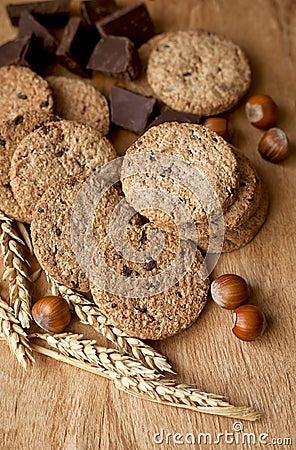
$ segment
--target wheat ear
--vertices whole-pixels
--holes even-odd
[[[12,352],[24,368],[26,370],[30,363],[35,361],[32,354],[32,349],[30,345],[30,342],[26,333],[23,329],[19,320],[15,316],[14,310],[0,297],[0,332],[6,340]]]
[[[47,274],[48,279],[52,286],[52,293],[55,295],[61,295],[72,305],[75,312],[82,323],[91,325],[95,330],[99,332],[125,353],[130,355],[146,364],[150,368],[155,369],[161,372],[175,373],[172,368],[166,357],[139,339],[128,335],[119,329],[109,324],[108,323],[107,318],[96,305],[82,295],[58,283],[51,277]]]
[[[1,249],[4,260],[5,271],[3,275],[3,279],[8,279],[9,285],[9,293],[10,303],[14,310],[16,318],[19,320],[23,328],[30,328],[31,312],[31,297],[29,291],[30,275],[29,264],[25,256],[25,252],[26,244],[18,235],[13,226],[13,220],[0,211],[1,233],[0,237]]]
[[[152,369],[148,369],[135,359],[121,354],[117,351],[96,346],[94,341],[84,340],[82,335],[67,333],[56,335],[41,334],[37,333],[30,336],[43,339],[52,347],[58,350],[58,352],[50,350],[36,344],[32,344],[33,349],[38,352],[90,372],[103,376],[112,380],[117,388],[139,398],[166,405],[183,408],[205,413],[253,421],[260,418],[261,414],[253,408],[245,406],[239,407],[234,406],[224,400],[223,396],[202,392],[194,387],[184,384],[178,384],[173,380],[160,379],[158,374]]]

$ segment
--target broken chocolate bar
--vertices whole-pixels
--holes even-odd
[[[91,72],[86,69],[86,65],[100,37],[99,33],[95,26],[88,26],[84,25],[81,19],[77,17],[71,17],[65,29],[61,41],[56,53],[59,62],[73,72],[83,77],[89,77]]]
[[[154,35],[154,26],[144,3],[138,3],[119,10],[103,19],[96,24],[102,36],[107,35],[125,36],[134,42],[137,47],[141,45],[148,40]]]
[[[110,92],[111,114],[111,119],[113,123],[125,129],[132,131],[137,134],[140,134],[146,127],[155,107],[156,103],[155,99],[136,94],[132,92],[114,85],[111,88]]]
[[[157,116],[153,122],[151,122],[147,128],[148,129],[154,126],[156,126],[166,122],[190,123],[194,124],[198,124],[202,122],[202,116],[190,113],[182,112],[169,109],[165,109],[158,117]]]
[[[36,62],[39,58],[41,66],[45,67],[49,65],[55,61],[56,57],[55,52],[57,47],[57,43],[55,39],[44,26],[39,23],[28,11],[24,11],[21,16],[19,23],[19,30],[18,37],[23,37],[27,36],[31,33],[33,33],[37,39],[39,46],[39,52],[35,55]]]
[[[85,24],[91,25],[109,15],[114,12],[118,9],[116,4],[114,0],[85,0],[80,2],[80,9],[83,20]]]
[[[141,74],[141,62],[136,48],[132,41],[125,37],[111,36],[106,36],[99,41],[92,54],[88,64],[86,68],[101,72],[106,75],[127,80],[134,80]]]
[[[46,1],[27,3],[11,4],[7,5],[6,9],[12,25],[17,26],[19,22],[22,12],[27,11],[31,13],[38,21],[49,28],[56,28],[64,26],[67,22],[69,17],[70,11],[70,0],[54,0],[50,1]]]

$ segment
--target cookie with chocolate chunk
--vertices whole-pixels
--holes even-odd
[[[172,109],[203,115],[214,115],[232,108],[246,92],[250,84],[251,78],[250,67],[246,56],[239,46],[222,36],[202,30],[196,31],[181,31],[168,33],[156,46],[152,51],[149,58],[147,71],[148,81],[156,96]]]
[[[252,165],[246,156],[240,151],[234,148],[235,155],[238,163],[238,167],[240,174],[240,181],[236,200],[229,208],[224,215],[224,224],[227,229],[236,228],[244,223],[252,216],[259,206],[261,199],[261,181]]]
[[[47,113],[53,113],[53,100],[51,90],[46,80],[42,78],[28,68],[20,66],[5,66],[0,68],[0,120],[6,120],[13,119],[27,111],[36,110]]]
[[[0,127],[0,193],[1,209],[4,213],[13,218],[20,221],[24,221],[27,220],[15,198],[11,189],[9,172],[10,172],[11,161],[15,150],[18,145],[28,134],[42,126],[51,122],[57,121],[60,119],[55,116],[44,113],[40,111],[30,111],[17,116],[11,120],[1,122]]]
[[[53,92],[54,104],[54,110],[56,114],[65,119],[80,122],[90,126],[100,131],[102,135],[106,135],[109,130],[109,110],[108,103],[104,95],[92,85],[84,81],[72,78],[60,76],[50,76],[46,78]]]
[[[71,241],[71,219],[72,209],[77,195],[83,182],[83,179],[75,178],[71,178],[65,182],[60,183],[49,188],[43,195],[37,204],[33,213],[31,227],[31,233],[34,252],[41,266],[57,281],[66,286],[85,292],[89,290],[89,284],[85,273],[79,266],[72,248]]]
[[[100,281],[91,279],[91,291],[95,302],[108,318],[108,322],[131,335],[145,339],[163,339],[173,335],[189,327],[195,322],[206,303],[209,283],[203,263],[203,258],[193,241],[179,239],[178,232],[172,233],[161,232],[153,223],[142,222],[138,220],[132,220],[127,224],[125,233],[120,219],[122,209],[128,217],[132,210],[121,195],[112,190],[111,194],[106,194],[104,202],[104,214],[101,214],[102,207],[98,207],[94,222],[94,240],[98,254],[106,265],[99,269]],[[120,208],[115,210],[118,204],[122,204]],[[97,268],[95,259],[92,264]],[[112,213],[114,222],[112,227]]]
[[[238,164],[232,147],[218,135],[202,125],[172,122],[162,124],[149,129],[132,145],[128,149],[122,165],[122,180],[123,190],[128,200],[135,209],[139,210],[140,205],[143,209],[141,213],[166,231],[167,219],[167,214],[174,218],[180,209],[180,203],[187,208],[193,221],[198,225],[207,223],[206,209],[212,212],[212,218],[218,216],[221,211],[218,207],[221,205],[222,212],[226,212],[229,207],[236,199],[239,182],[239,175]],[[163,203],[159,198],[159,193],[172,199],[173,204],[166,211],[162,210]],[[145,202],[152,200],[156,200],[154,204],[160,209],[145,209]],[[136,204],[133,195],[142,190],[141,205]],[[216,199],[210,195],[210,186],[216,194]],[[137,163],[135,158],[143,158],[145,162]],[[204,196],[203,205],[199,191]],[[194,175],[190,169],[195,169]],[[168,162],[163,162],[166,157]]]
[[[63,120],[55,123],[51,123],[42,127],[26,136],[17,147],[12,158],[10,176],[13,193],[22,210],[27,222],[30,223],[34,207],[47,188],[54,185],[70,176],[88,176],[95,170],[116,157],[116,153],[111,143],[96,130],[80,123]]]

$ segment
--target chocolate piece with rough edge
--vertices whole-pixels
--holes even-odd
[[[87,63],[93,50],[100,38],[99,33],[95,26],[88,26],[84,25],[81,19],[77,17],[71,17],[65,29],[61,41],[56,53],[59,62],[71,71],[82,77],[90,77],[91,72],[85,69]]]
[[[4,44],[0,48],[0,66],[7,66],[11,65],[22,66],[31,68],[34,72],[40,73],[48,63],[46,56],[38,40],[33,34],[22,37],[19,37]]]
[[[84,23],[90,25],[100,20],[116,11],[118,8],[114,0],[85,0],[80,2],[80,10]]]
[[[30,35],[22,38],[17,38],[13,40],[9,41],[4,44],[0,46],[0,66],[15,65],[22,65],[30,68],[30,64],[27,59],[29,49],[32,44],[32,36]]]
[[[41,65],[45,67],[45,66],[49,65],[55,61],[56,57],[55,53],[57,46],[57,42],[56,40],[43,25],[38,22],[28,11],[24,11],[21,15],[19,23],[19,31],[18,36],[19,38],[24,37],[31,33],[33,33],[37,39],[39,50],[35,57],[36,60],[41,60]]]
[[[69,17],[70,11],[70,0],[54,0],[50,1],[46,1],[14,4],[10,4],[6,6],[8,16],[9,16],[12,25],[17,26],[19,22],[22,12],[28,11],[41,23],[49,28],[56,28],[64,26],[67,22]]]
[[[114,85],[111,88],[110,92],[111,114],[111,119],[113,123],[125,129],[132,131],[137,134],[141,134],[146,127],[156,105],[156,101],[154,98],[150,98],[139,95],[127,90]]]
[[[194,114],[183,112],[181,112],[169,109],[165,109],[159,116],[157,116],[153,122],[151,122],[147,128],[148,129],[154,126],[157,126],[163,123],[168,122],[188,123],[199,124],[202,122],[202,116]]]
[[[134,42],[137,47],[141,46],[145,42],[147,41],[155,34],[154,27],[145,4],[143,3],[138,3],[119,10],[103,19],[96,24],[102,36],[105,35],[114,35],[127,37]]]
[[[106,36],[99,41],[94,50],[86,68],[101,72],[106,75],[127,80],[129,81],[137,78],[141,72],[141,62],[136,48],[132,41],[125,37],[113,36]]]

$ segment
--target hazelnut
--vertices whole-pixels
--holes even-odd
[[[240,306],[248,301],[249,296],[247,283],[241,276],[233,274],[225,274],[220,276],[212,282],[211,287],[211,294],[214,301],[222,308],[227,309],[233,310]]]
[[[277,121],[277,117],[278,113],[277,106],[271,97],[267,95],[257,95],[250,98],[246,104],[245,108],[246,114],[248,119],[251,124],[258,128],[265,129],[271,128],[276,125]]]
[[[32,310],[32,314],[33,318],[38,325],[45,330],[52,333],[59,333],[65,330],[65,329],[69,324],[71,320],[71,313],[68,304],[64,298],[59,296],[48,296],[40,299],[34,304]]]
[[[226,140],[230,139],[229,138],[228,129],[228,122],[226,118],[222,117],[210,117],[205,120],[204,125],[206,127],[215,132],[220,136]]]
[[[279,163],[287,157],[288,151],[288,141],[287,137],[285,133],[282,129],[278,128],[271,128],[263,135],[258,145],[258,150],[261,155],[264,159],[274,163]]]
[[[252,341],[258,338],[262,335],[264,331],[266,326],[266,322],[264,314],[256,305],[243,305],[238,308],[234,311],[234,325],[232,330],[236,337],[242,340],[247,341]]]

